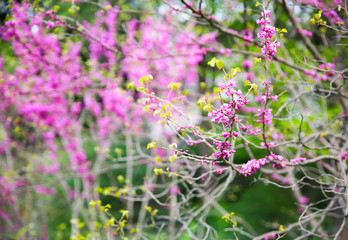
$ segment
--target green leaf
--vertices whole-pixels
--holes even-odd
[[[131,82],[127,84],[127,89],[132,88],[130,89],[134,91],[134,82]]]
[[[149,212],[153,211],[151,210],[153,209],[149,206],[145,206],[144,208]]]
[[[117,179],[119,183],[123,183],[124,182],[124,178],[123,175],[119,175],[117,178]]]
[[[256,56],[254,59],[256,64],[258,62],[261,63],[261,58],[256,58]]]
[[[215,89],[213,90],[215,95],[217,95],[220,91],[221,93],[221,90],[218,86],[217,88],[213,88]]]
[[[153,141],[148,144],[147,145],[147,149],[152,148],[155,150],[155,147],[157,143]]]
[[[139,80],[140,84],[144,85],[145,83],[145,78],[140,78]]]
[[[174,144],[170,144],[169,147],[168,145],[169,149],[173,149],[174,147],[177,148],[177,144],[176,143],[172,143]]]
[[[174,162],[177,156],[175,153],[174,155],[170,156],[169,159],[170,162]]]
[[[217,60],[216,63],[216,65],[220,71],[223,67],[223,61],[221,60]]]
[[[208,63],[209,66],[214,67],[215,67],[215,65],[216,61],[217,61],[215,57],[211,59]]]
[[[71,15],[74,15],[75,13],[75,11],[71,8],[69,8],[68,11]]]
[[[155,168],[154,171],[156,175],[158,175],[163,173],[163,169],[160,168],[160,169]]]
[[[159,209],[155,209],[154,211],[153,209],[152,215],[155,216],[157,214],[158,210]]]

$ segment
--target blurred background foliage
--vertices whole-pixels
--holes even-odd
[[[298,208],[292,195],[291,189],[282,189],[266,182],[256,181],[258,174],[246,177],[238,175],[219,200],[219,204],[228,211],[235,212],[236,217],[244,219],[259,234],[279,228],[279,226],[296,221]],[[45,218],[48,222],[48,235],[50,239],[69,239],[71,226],[69,207],[61,191],[54,196],[47,195],[37,200],[34,193],[31,200],[39,211],[46,214],[38,214],[37,218]],[[254,22],[259,16],[259,11],[255,6],[256,0],[246,0],[248,7],[245,11],[236,1],[208,0],[206,10],[220,19],[230,28],[240,31],[248,26],[255,35],[257,26]],[[161,0],[153,1],[121,0],[110,0],[110,5],[117,5],[123,10],[138,10],[136,11],[121,11],[117,25],[118,30],[117,41],[122,42],[125,38],[125,31],[124,24],[134,18],[142,20],[148,16],[160,18],[169,8]],[[298,44],[299,37],[294,35],[293,30],[288,18],[281,8],[275,5],[274,10],[276,17],[275,25],[287,28],[290,35],[282,40],[289,52],[286,53],[282,51],[277,56],[286,58],[301,59],[309,54],[303,45]],[[216,85],[215,79],[221,78],[220,72],[210,68],[206,64],[213,55],[209,53],[199,67],[200,82],[208,83],[205,89],[200,89],[201,92],[212,90]],[[106,187],[115,186],[119,188],[126,186],[125,169],[106,170],[100,177],[100,187]],[[217,210],[212,210],[205,220],[219,233],[219,239],[233,239],[231,231],[226,231],[228,225]],[[57,9],[57,15],[70,16],[71,3],[67,2],[63,3],[59,0],[31,0],[34,6],[45,9]],[[339,52],[330,48],[325,48],[319,31],[314,30],[313,41],[323,53],[329,62],[339,54],[347,65],[348,58],[343,57],[347,54],[346,50]],[[5,70],[11,73],[18,62],[8,42],[0,41],[0,53],[5,59]],[[80,8],[77,15],[78,19],[93,22],[95,13],[99,8],[92,4],[76,3]],[[118,198],[99,194],[104,205],[108,203],[113,207],[109,212],[115,216],[120,216],[120,210],[125,209],[126,203]],[[118,143],[114,143],[110,151],[111,156],[107,161],[113,163],[112,158],[126,157],[126,149],[124,144],[118,144],[124,142],[124,137],[121,132]],[[96,161],[96,148],[98,144],[92,141],[86,129],[84,147],[89,161]],[[146,170],[145,166],[140,165],[133,168],[133,184],[140,187],[143,183]],[[281,92],[283,87],[288,84],[289,76],[278,76],[272,66],[270,70],[272,78],[278,82],[275,92]],[[235,49],[235,39],[220,33],[218,39],[219,43],[227,48]],[[224,59],[225,65],[236,67],[236,62],[242,63],[242,56],[233,55]],[[9,15],[6,7],[9,0],[0,3],[0,20],[2,24]],[[235,155],[236,163],[245,163],[249,158],[245,151],[240,150]],[[313,200],[319,198],[321,194],[320,189],[308,189],[304,191]],[[200,35],[215,30],[208,26],[198,26],[192,29]],[[69,164],[68,157],[62,148],[58,157],[62,163]],[[338,114],[341,109],[334,104],[328,111],[330,117]],[[65,179],[73,191],[75,187],[73,179],[68,175],[64,175]],[[302,11],[300,18],[309,20],[312,11]],[[277,127],[286,133],[288,126],[283,122],[278,122]],[[141,204],[134,203],[134,216],[138,214]],[[195,199],[190,207],[202,204],[203,199]],[[304,132],[310,132],[309,122],[302,125]],[[257,151],[254,158],[260,158],[264,157],[264,151]],[[202,149],[186,146],[190,151],[200,153]],[[88,51],[86,47],[82,52],[82,58],[88,59]],[[159,213],[168,211],[164,207],[153,205],[158,209]],[[259,48],[250,45],[249,50],[258,52]],[[297,127],[300,123],[300,118],[291,122]],[[166,233],[161,233],[158,239],[167,239]],[[282,66],[285,72],[291,72],[291,68],[286,66]],[[84,41],[82,37],[76,36],[73,41]],[[198,222],[191,223],[193,233],[195,233],[195,226]],[[254,71],[262,71],[262,66],[254,67]],[[186,232],[180,239],[190,239]],[[16,239],[20,237],[26,230],[18,232]],[[85,231],[85,225],[81,223],[81,233]],[[149,142],[143,141],[141,146],[145,146]],[[284,239],[293,239],[292,236],[285,236]],[[187,21],[181,21],[180,25],[185,25]],[[280,98],[286,99],[288,92]],[[323,225],[333,225],[329,221]],[[324,113],[318,111],[318,117]],[[222,182],[226,179],[222,178],[218,181]],[[153,230],[154,238],[157,231]],[[248,17],[248,22],[242,19]],[[315,121],[316,116],[310,116]],[[311,28],[318,28],[312,24]],[[120,53],[119,60],[123,59]],[[90,2],[99,3],[96,0]],[[324,105],[328,104],[322,100]],[[271,104],[282,104],[280,102]],[[53,180],[48,178],[47,182]],[[233,8],[237,4],[238,8]],[[166,182],[166,177],[162,177]],[[241,235],[239,239],[244,239]]]

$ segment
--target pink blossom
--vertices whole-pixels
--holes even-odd
[[[52,195],[56,194],[56,190],[53,188],[47,188],[40,185],[41,186],[37,186],[36,188],[36,192],[39,194],[48,194]]]
[[[243,67],[247,69],[250,69],[252,66],[252,61],[251,60],[247,60],[247,59],[243,61]]]
[[[59,163],[52,163],[54,164],[49,165],[51,166],[45,167],[44,172],[46,174],[53,174],[58,171],[60,170],[60,166]]]
[[[301,204],[305,204],[309,202],[309,199],[307,197],[303,196],[299,199],[299,203]]]
[[[177,186],[174,186],[170,187],[170,194],[175,195],[176,195],[180,193],[180,188]]]
[[[245,78],[250,81],[253,81],[255,77],[255,74],[252,72],[245,72]]]
[[[270,25],[271,22],[270,17],[271,12],[269,10],[265,10],[265,11],[261,13],[261,19],[256,21],[257,25],[261,25],[260,30],[260,31],[257,35],[258,40],[259,39],[264,39],[263,46],[261,49],[262,54],[267,56],[267,57],[270,61],[276,52],[277,54],[277,48],[281,47],[280,46],[280,43],[276,41],[271,40],[276,31],[276,28]]]

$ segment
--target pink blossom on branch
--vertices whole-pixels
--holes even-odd
[[[271,18],[271,11],[267,10],[263,10],[265,11],[260,14],[262,18],[256,21],[256,23],[262,27],[260,27],[260,31],[257,35],[258,40],[259,39],[263,39],[262,45],[263,45],[261,49],[262,54],[266,56],[268,60],[272,60],[272,58],[277,52],[277,48],[279,48],[281,43],[276,40],[272,41],[272,36],[276,33],[276,29],[275,27],[270,25],[271,23],[270,16]]]

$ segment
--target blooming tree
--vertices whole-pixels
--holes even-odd
[[[0,158],[0,217],[1,237],[20,239],[117,239],[226,239],[267,239],[294,238],[343,239],[347,236],[348,196],[347,179],[348,140],[347,118],[348,108],[346,80],[347,22],[348,9],[343,1],[293,1],[279,0],[259,2],[247,1],[172,1],[115,3],[111,1],[56,1],[8,1],[2,5],[0,76]],[[243,212],[243,194],[228,194],[239,190],[241,184],[245,191],[255,185],[262,190],[245,204],[276,210],[276,214],[287,218],[273,217],[271,222],[262,221],[265,216]],[[285,211],[261,204],[266,197],[276,202],[289,201]],[[262,196],[271,185],[275,187],[270,197]],[[56,216],[63,206],[66,211],[62,217]]]

